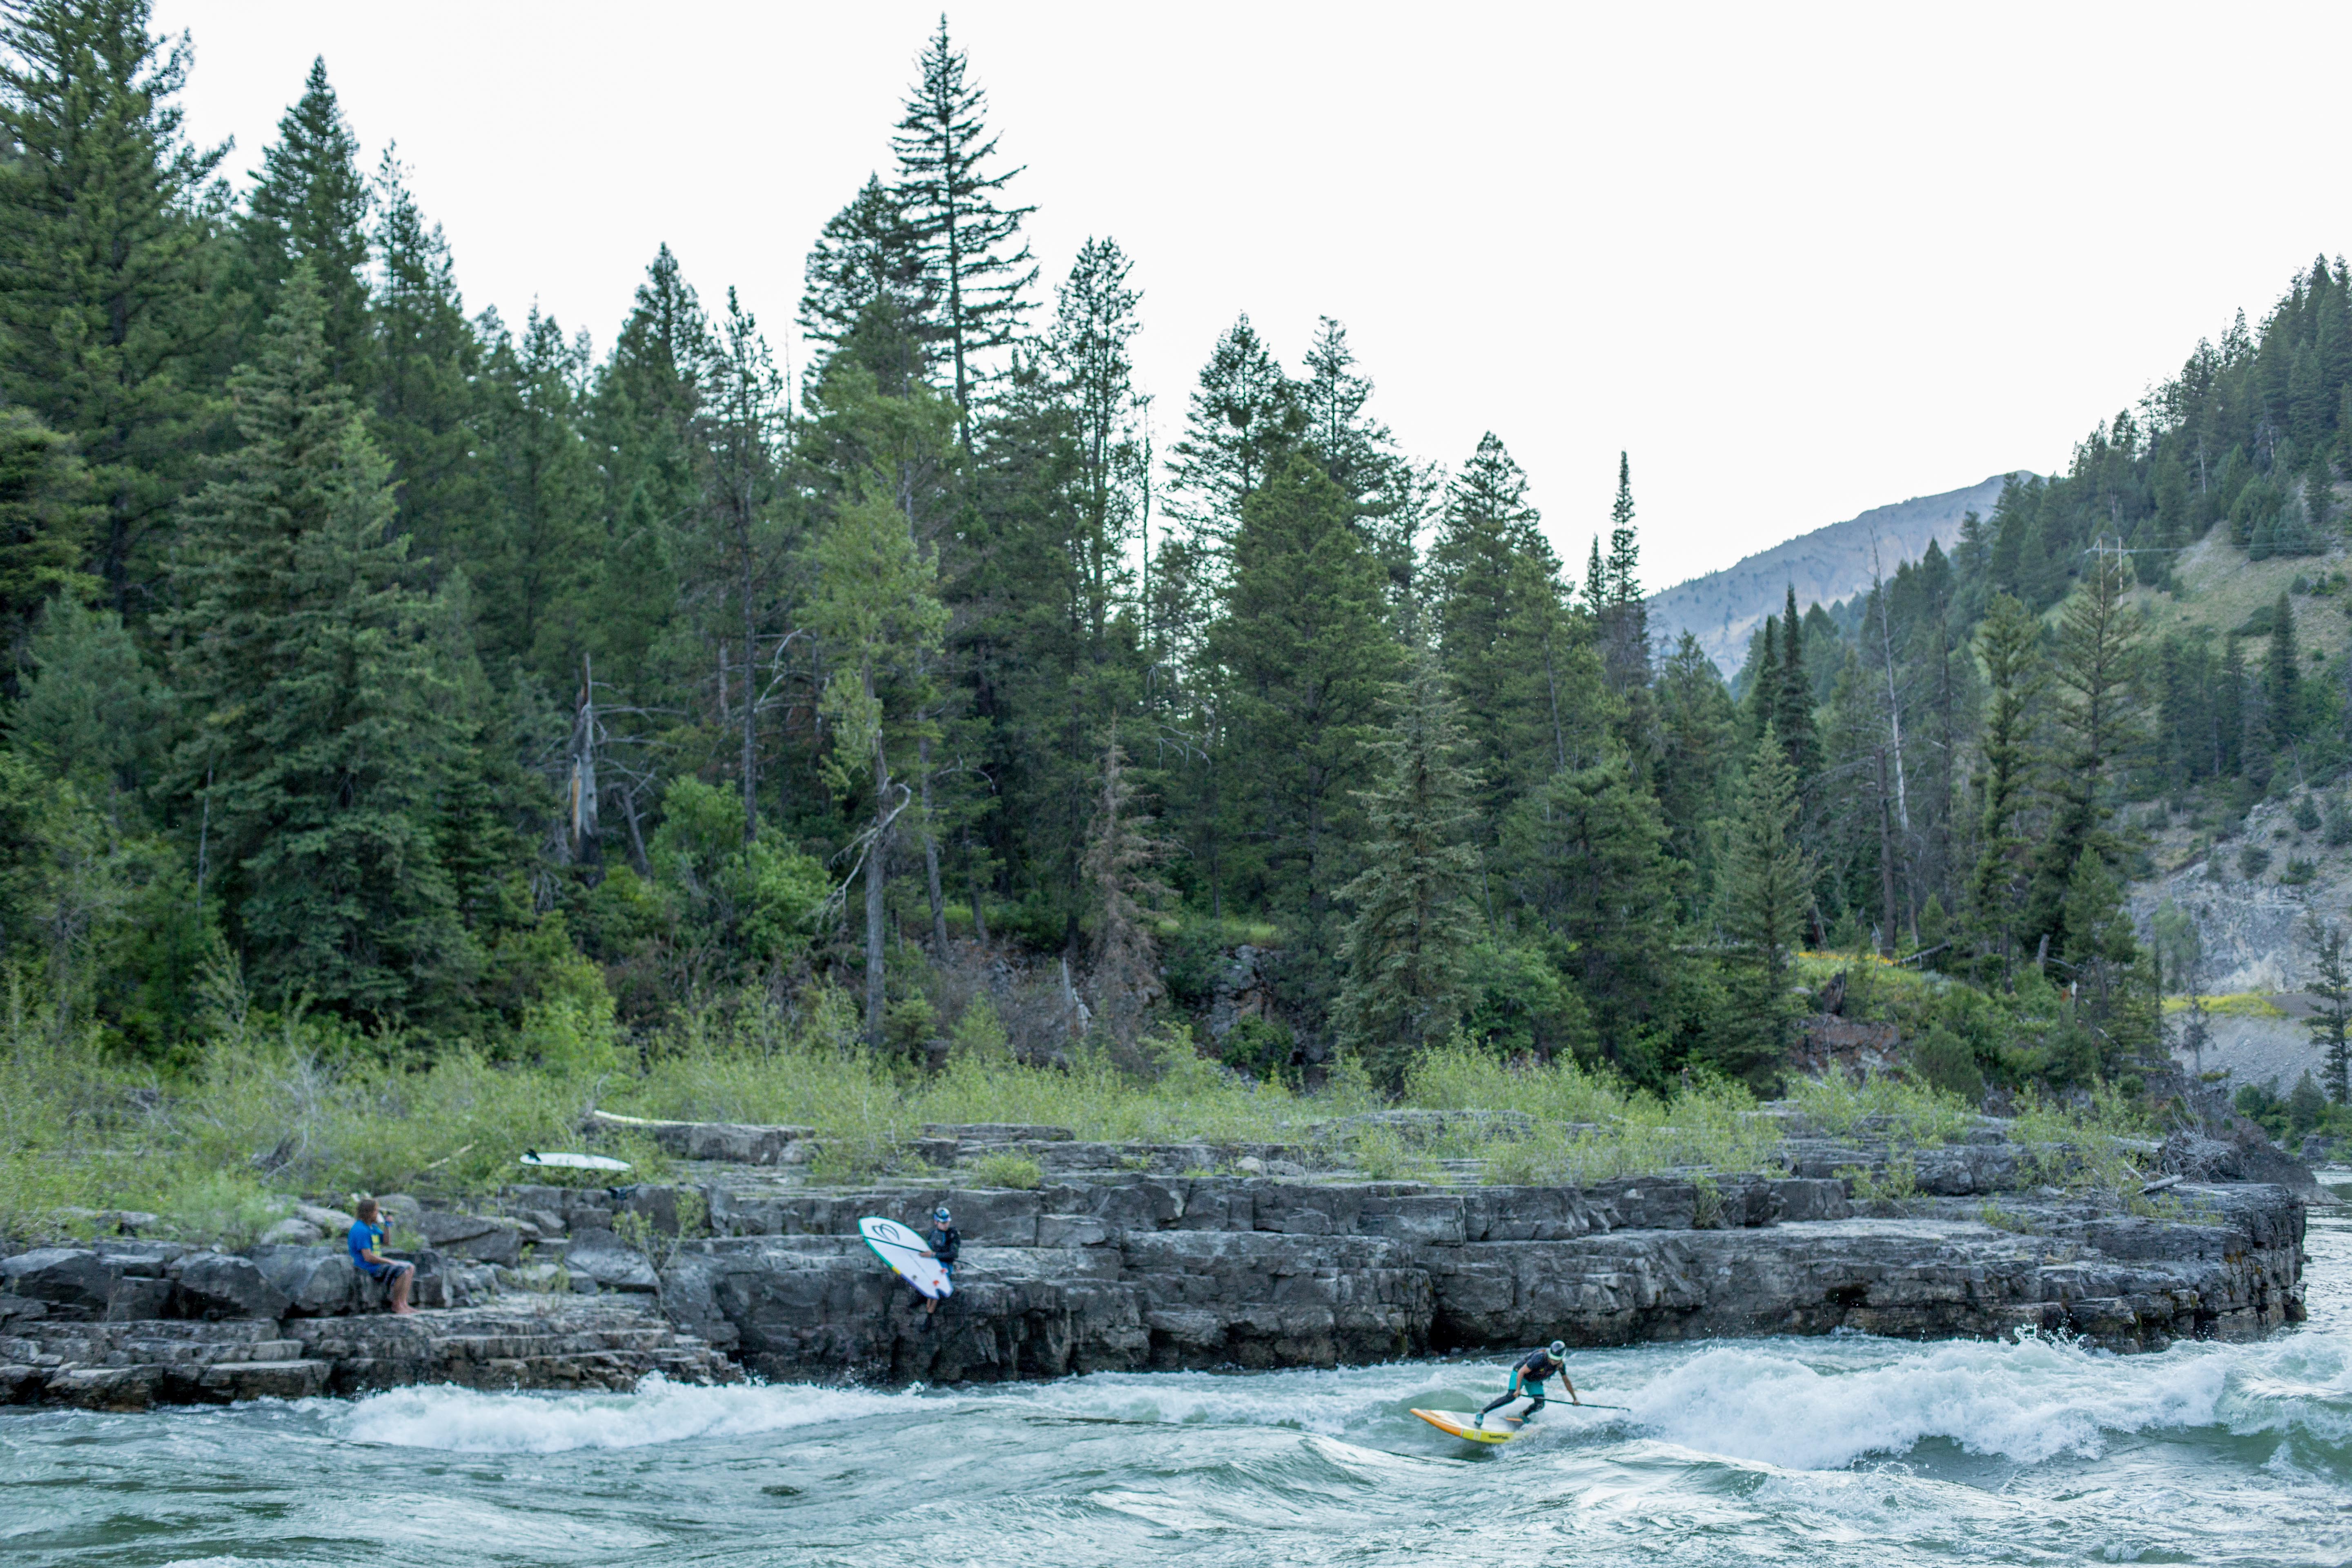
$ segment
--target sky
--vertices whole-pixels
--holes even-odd
[[[1337,318],[1378,391],[1371,406],[1412,456],[1457,467],[1491,428],[1526,468],[1550,534],[1573,568],[1607,521],[1620,450],[1630,454],[1647,585],[1655,590],[1860,510],[2014,469],[2062,470],[2076,440],[2159,382],[2242,308],[2256,320],[2315,255],[2352,251],[2352,187],[2343,180],[2341,63],[2352,47],[2352,6],[1508,5],[1187,1],[1183,4],[961,4],[948,16],[1025,204],[1045,299],[1090,235],[1117,239],[1144,295],[1137,370],[1164,451],[1217,335],[1244,311],[1296,371],[1320,315]],[[795,366],[807,363],[790,325],[816,232],[890,156],[888,138],[939,9],[894,0],[844,5],[404,0],[401,5],[157,0],[157,28],[194,35],[196,62],[183,105],[195,140],[236,142],[226,167],[242,188],[320,55],[370,163],[394,140],[422,208],[446,229],[467,303],[519,322],[534,304],[609,348],[648,260],[666,241],[710,306],[732,285]]]

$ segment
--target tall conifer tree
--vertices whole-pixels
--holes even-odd
[[[1339,955],[1344,973],[1332,1018],[1338,1042],[1385,1082],[1396,1083],[1419,1050],[1445,1037],[1463,1015],[1465,965],[1478,928],[1471,901],[1478,861],[1467,840],[1475,826],[1454,704],[1433,656],[1416,650],[1407,676],[1387,696],[1391,717],[1365,759],[1378,773],[1374,787],[1364,795],[1367,826],[1363,870],[1339,892],[1353,910]]]
[[[243,222],[245,245],[257,289],[257,309],[267,315],[295,263],[308,259],[319,282],[331,374],[363,396],[373,390],[375,367],[369,342],[368,296],[370,187],[359,166],[359,142],[347,126],[320,57],[310,67],[301,98],[282,116],[276,142],[268,148]]]
[[[215,217],[201,191],[227,149],[197,151],[184,142],[177,97],[190,63],[184,40],[167,49],[150,32],[146,0],[37,0],[11,9],[0,32],[0,133],[15,149],[0,164],[0,396],[31,409],[55,432],[72,437],[88,467],[100,514],[94,563],[118,609],[143,614],[164,552],[159,544],[207,440],[215,409],[205,388],[206,361],[219,323],[207,292],[217,270],[209,246]]]
[[[1306,416],[1296,387],[1244,314],[1218,341],[1190,399],[1185,433],[1173,448],[1170,473],[1174,511],[1190,528],[1197,545],[1220,553],[1240,525],[1245,501],[1276,471],[1305,432]]]
[[[174,683],[196,721],[196,733],[181,750],[177,790],[207,817],[212,881],[256,978],[275,996],[306,995],[363,1017],[398,1019],[446,1003],[470,977],[475,960],[433,832],[436,792],[455,742],[446,717],[451,689],[435,657],[431,606],[404,584],[405,542],[393,536],[389,473],[343,388],[330,378],[322,292],[307,260],[289,275],[252,363],[233,383],[242,444],[188,509],[194,545],[181,565],[187,607],[175,617]]]
[[[1790,1041],[1794,1012],[1790,994],[1794,953],[1801,940],[1815,876],[1796,836],[1799,812],[1796,775],[1777,730],[1769,725],[1748,761],[1747,773],[1727,826],[1722,925],[1731,947],[1730,987],[1738,1011],[1713,1047],[1713,1066],[1761,1089],[1776,1077]]]
[[[893,143],[899,163],[898,198],[938,298],[938,331],[951,368],[961,441],[970,447],[974,401],[983,378],[982,357],[1018,340],[1037,271],[1021,231],[1022,220],[1034,208],[1003,205],[1007,184],[1022,169],[994,170],[996,139],[984,128],[985,93],[966,80],[967,57],[951,47],[944,17],[921,58],[921,79],[908,99]]]
[[[1210,634],[1210,655],[1222,684],[1223,752],[1235,764],[1227,809],[1253,868],[1255,892],[1294,924],[1303,991],[1312,1005],[1328,1002],[1328,964],[1338,943],[1331,900],[1350,874],[1360,812],[1354,796],[1376,729],[1381,693],[1399,671],[1400,652],[1386,626],[1381,567],[1352,525],[1346,499],[1309,458],[1296,457],[1248,501],[1234,550],[1233,584],[1224,616]]]

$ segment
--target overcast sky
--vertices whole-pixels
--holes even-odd
[[[1244,310],[1296,369],[1319,313],[1338,317],[1379,389],[1374,406],[1412,454],[1456,465],[1492,427],[1528,470],[1553,537],[1574,566],[1607,517],[1619,449],[1631,451],[1648,585],[1656,589],[1870,506],[1965,485],[2010,468],[2058,468],[2095,421],[2131,403],[2242,307],[2257,318],[2315,253],[2352,250],[2352,201],[2342,166],[2351,5],[1754,6],[1100,3],[958,5],[949,24],[983,88],[1049,285],[1088,235],[1111,235],[1134,257],[1146,324],[1137,353],[1164,449],[1217,333]],[[812,237],[888,154],[888,135],[938,7],[914,4],[278,3],[274,0],[158,0],[157,26],[195,37],[187,121],[199,141],[236,140],[228,166],[243,184],[320,54],[370,161],[394,139],[423,207],[447,230],[467,304],[520,321],[533,302],[608,347],[649,258],[667,240],[709,304],[732,283],[782,348]]]

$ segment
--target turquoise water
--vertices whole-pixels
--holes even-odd
[[[447,1389],[134,1416],[37,1412],[0,1415],[0,1564],[755,1564],[1433,1563],[2341,1563],[2352,1559],[2352,1221],[2312,1225],[2311,1323],[2259,1345],[2179,1345],[2161,1355],[2116,1358],[2053,1342],[1916,1344],[1859,1337],[1724,1342],[1578,1354],[1571,1371],[1591,1397],[1633,1405],[1630,1415],[1550,1410],[1533,1436],[1471,1454],[1405,1413],[1414,1404],[1473,1407],[1502,1379],[1501,1360],[1426,1362],[1339,1372],[1097,1376],[977,1392],[646,1386],[629,1395],[493,1395]]]

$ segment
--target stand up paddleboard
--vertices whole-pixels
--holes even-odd
[[[628,1163],[606,1156],[564,1152],[542,1152],[531,1151],[520,1157],[519,1163],[526,1167],[615,1173],[625,1173],[632,1168]]]
[[[901,1223],[885,1217],[870,1216],[858,1220],[859,1232],[877,1258],[926,1298],[942,1300],[952,1294],[952,1279],[945,1267],[930,1254],[922,1237]]]
[[[1484,1426],[1471,1425],[1474,1417],[1463,1413],[1412,1408],[1410,1413],[1449,1435],[1472,1442],[1493,1445],[1507,1442],[1526,1433],[1525,1411],[1528,1405],[1525,1401],[1503,1407],[1488,1416]],[[1627,1411],[1627,1406],[1584,1402],[1555,1401],[1549,1407],[1563,1411],[1577,1410]]]
[[[1482,1426],[1471,1425],[1472,1417],[1469,1414],[1413,1408],[1410,1413],[1452,1436],[1476,1443],[1497,1445],[1506,1443],[1523,1434],[1525,1422],[1520,1416],[1498,1412],[1487,1417],[1487,1424]]]

